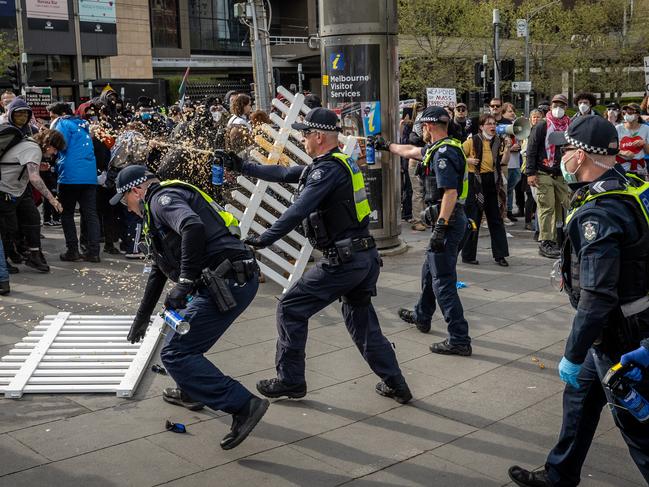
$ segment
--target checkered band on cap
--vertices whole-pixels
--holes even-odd
[[[304,125],[314,129],[317,129],[325,131],[339,131],[340,129],[341,128],[336,125],[330,125],[311,122],[305,120],[301,123]]]
[[[140,185],[145,182],[150,178],[145,174],[145,175],[133,181],[132,181],[121,187],[116,187],[116,191],[119,193],[124,193]]]
[[[434,117],[425,117],[423,116],[417,121],[422,122],[434,123],[439,122],[446,122],[450,120],[450,116]]]
[[[595,147],[579,141],[569,136],[566,132],[565,137],[567,142],[578,149],[581,149],[589,153],[604,155],[609,155],[609,148]]]

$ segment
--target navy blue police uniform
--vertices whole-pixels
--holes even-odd
[[[562,253],[562,283],[576,312],[562,362],[567,361],[575,367],[577,387],[569,379],[563,394],[563,423],[558,441],[547,457],[545,468],[539,472],[529,472],[516,466],[510,469],[510,476],[519,486],[578,486],[582,467],[597,428],[601,412],[605,405],[616,403],[610,391],[601,383],[608,370],[620,360],[621,355],[638,348],[642,340],[649,337],[649,232],[648,220],[649,204],[645,207],[629,193],[635,188],[643,186],[643,182],[627,175],[621,166],[617,165],[592,182],[570,184],[574,192],[567,221],[567,238]],[[588,120],[601,117],[585,117],[573,124],[566,133],[554,137],[562,145],[568,144],[594,154],[611,154],[617,151],[617,135],[614,128],[607,128],[608,122]],[[614,420],[627,444],[632,457],[645,479],[649,483],[649,423],[640,423],[627,411],[618,407],[610,407]],[[645,381],[636,388],[645,397],[649,397],[649,387]],[[614,141],[611,148],[606,148],[609,140]],[[645,185],[645,194],[649,195],[649,185]]]
[[[239,161],[238,165],[243,174],[273,182],[298,183],[297,195],[291,205],[271,227],[259,236],[245,240],[253,246],[260,248],[268,246],[302,224],[311,243],[323,253],[323,258],[311,268],[281,297],[277,309],[277,324],[278,334],[276,357],[277,378],[260,381],[257,385],[258,391],[270,398],[284,396],[298,398],[306,395],[305,354],[309,318],[333,302],[342,299],[342,311],[347,329],[359,351],[370,367],[383,381],[377,385],[377,392],[403,402],[409,401],[411,396],[399,367],[394,350],[382,332],[371,299],[375,295],[381,260],[368,229],[370,211],[361,172],[355,162],[336,148],[315,158],[311,165],[289,167],[262,165]],[[296,130],[337,130],[337,117],[334,112],[323,108],[315,108],[306,117],[303,124],[293,124]]]
[[[165,300],[165,307],[177,310],[191,326],[189,332],[183,335],[167,329],[161,359],[169,374],[178,385],[178,389],[165,389],[164,400],[198,410],[203,405],[232,414],[240,419],[256,408],[260,419],[269,404],[255,396],[237,381],[226,375],[204,356],[252,301],[258,289],[258,268],[253,254],[238,237],[238,221],[198,188],[182,181],[154,181],[149,185],[143,202],[144,238],[149,256],[152,260],[149,278],[129,338],[133,343],[144,337],[151,316],[168,279],[176,283]],[[220,307],[202,279],[205,270],[224,269],[221,275],[234,300],[229,309]],[[127,191],[153,177],[140,166],[132,166],[138,169],[125,168],[117,178],[117,193],[111,203],[118,202]],[[221,445],[226,449],[233,447],[232,438],[226,437]],[[143,173],[127,182],[132,171]],[[232,428],[241,426],[235,420]]]

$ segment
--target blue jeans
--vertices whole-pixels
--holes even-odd
[[[9,275],[5,256],[4,249],[1,238],[0,241],[0,282],[9,282]]]
[[[255,297],[258,287],[258,275],[254,275],[244,286],[238,286],[231,281],[230,288],[237,303],[236,307],[224,313],[219,311],[216,305],[205,288],[199,289],[185,310],[179,311],[190,324],[190,331],[184,336],[178,335],[166,326],[167,334],[161,356],[163,364],[180,389],[187,394],[195,401],[199,401],[214,410],[220,410],[232,414],[239,412],[254,395],[233,378],[225,375],[209,360],[204,356],[236,319],[249,305]]]
[[[579,484],[581,470],[599,422],[601,412],[605,405],[614,401],[609,391],[604,388],[601,382],[609,368],[619,360],[609,357],[604,353],[595,348],[591,348],[582,367],[579,377],[580,389],[566,385],[563,397],[563,422],[558,442],[548,455],[545,468],[554,487],[573,487]],[[615,406],[612,410],[613,417],[626,443],[633,459],[645,479],[649,484],[649,423],[639,423],[630,413]],[[643,396],[649,399],[649,387],[641,386],[636,389]]]
[[[513,209],[514,197],[514,189],[515,187],[521,179],[521,172],[520,168],[509,168],[507,175],[507,211],[511,213]],[[522,211],[524,209],[518,209]]]
[[[453,345],[464,346],[470,344],[471,340],[468,334],[468,323],[464,317],[462,305],[457,290],[457,275],[456,270],[458,251],[465,237],[467,225],[467,218],[463,208],[456,210],[455,222],[450,224],[446,234],[444,252],[435,253],[428,248],[422,270],[421,280],[422,292],[419,301],[414,309],[415,320],[422,324],[430,324],[435,310],[437,301],[444,316],[449,334],[449,342]]]

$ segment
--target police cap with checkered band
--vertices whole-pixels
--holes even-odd
[[[563,132],[554,132],[550,134],[549,139],[550,143],[558,146],[569,145],[589,153],[603,155],[614,155],[618,153],[619,149],[619,142],[617,132],[615,128],[610,122],[598,115],[589,115],[591,116],[579,117],[571,123],[567,131]]]
[[[340,125],[338,117],[334,111],[321,107],[316,107],[309,111],[302,122],[294,123],[290,126],[295,130],[302,131],[306,130],[337,131],[341,131]]]
[[[132,165],[121,170],[116,177],[116,188],[117,194],[110,199],[110,204],[114,205],[118,204],[125,193],[135,187],[139,186],[148,180],[157,177],[144,166],[140,165]]]

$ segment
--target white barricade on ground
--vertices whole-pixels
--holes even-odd
[[[156,317],[143,341],[135,344],[129,343],[126,338],[135,316],[73,315],[65,311],[55,315],[48,315],[0,361],[0,391],[5,397],[18,399],[25,393],[114,393],[119,397],[131,397],[146,369],[151,356],[159,341],[161,327],[165,326],[161,317]]]
[[[291,128],[291,124],[296,122],[301,115],[306,115],[310,110],[304,103],[304,96],[300,94],[294,95],[284,88],[280,86],[277,91],[289,102],[288,106],[277,98],[273,99],[273,106],[282,114],[271,113],[271,120],[280,130],[264,124],[263,131],[272,143],[259,134],[255,139],[257,146],[269,153],[266,157],[256,148],[251,151],[251,157],[260,164],[269,164],[296,165],[295,161],[287,156],[287,152],[291,154],[303,165],[311,165],[312,159],[303,150],[299,141],[302,136]],[[239,175],[237,182],[245,193],[240,190],[233,191],[232,196],[237,205],[229,205],[225,208],[239,218],[241,231],[244,237],[250,232],[260,234],[272,225],[290,205],[293,193],[280,184],[259,180],[255,183],[249,178]],[[282,286],[285,291],[295,283],[304,272],[313,248],[307,239],[294,230],[270,247],[258,251],[263,257],[259,263],[262,273],[267,277]],[[343,152],[349,155],[353,153],[357,143],[356,138],[340,134],[339,139],[343,145]]]

